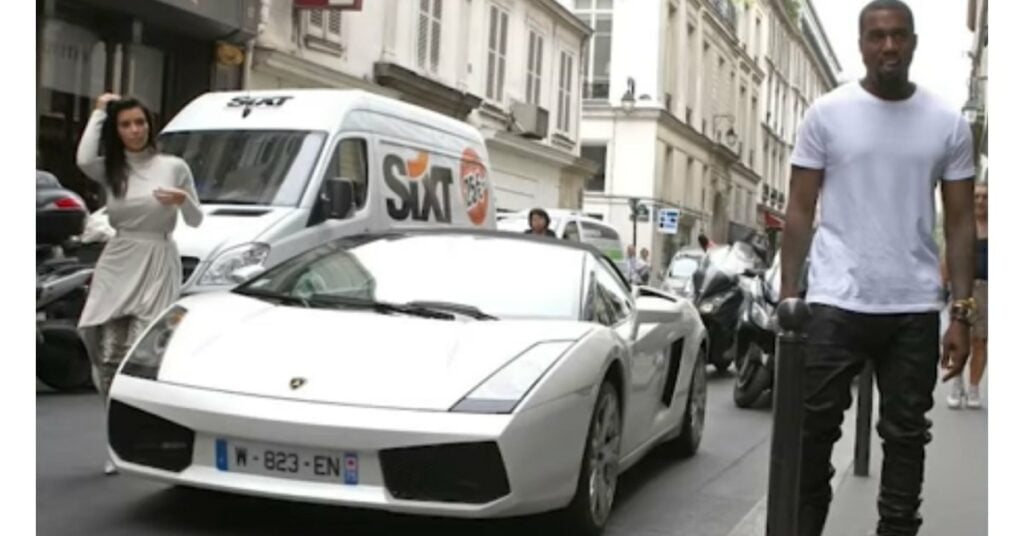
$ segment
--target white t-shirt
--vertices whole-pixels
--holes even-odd
[[[955,109],[919,86],[911,97],[902,101],[885,101],[867,92],[858,82],[850,82],[819,98],[809,109],[800,128],[792,158],[793,166],[825,170],[820,200],[820,218],[811,249],[807,302],[825,304],[855,312],[874,314],[927,312],[942,310],[938,248],[932,236],[935,220],[935,190],[939,180],[962,180],[974,177],[972,136],[966,119]]]

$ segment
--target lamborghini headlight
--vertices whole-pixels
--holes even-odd
[[[536,344],[512,360],[478,386],[450,410],[457,412],[480,413],[511,413],[522,399],[559,358],[571,345],[572,341],[553,341]]]
[[[174,306],[152,325],[131,351],[120,372],[123,374],[140,378],[156,380],[165,352],[176,329],[185,317],[187,310],[180,306]]]

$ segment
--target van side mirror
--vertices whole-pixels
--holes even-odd
[[[346,219],[351,211],[354,199],[354,186],[352,181],[348,179],[339,177],[329,179],[324,183],[320,199],[322,206],[323,214],[329,219]]]

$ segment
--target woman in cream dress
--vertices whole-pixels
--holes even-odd
[[[183,159],[159,153],[156,148],[152,114],[137,100],[107,93],[100,96],[78,147],[77,164],[87,176],[105,186],[109,223],[116,231],[116,235],[108,241],[96,266],[89,293],[79,324],[93,363],[96,387],[105,400],[115,373],[129,348],[149,323],[177,299],[181,287],[182,268],[176,245],[171,237],[180,213],[187,226],[198,227],[203,218],[190,169]],[[108,463],[108,474],[113,466]]]

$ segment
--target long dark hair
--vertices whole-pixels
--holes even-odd
[[[156,149],[156,127],[153,114],[148,108],[137,99],[129,97],[121,99],[110,101],[106,107],[107,118],[103,124],[101,132],[101,145],[105,160],[105,175],[107,184],[116,198],[122,198],[125,194],[127,183],[127,177],[125,147],[118,132],[117,124],[119,113],[126,110],[137,108],[141,109],[146,119],[149,129],[146,147],[152,149]]]

